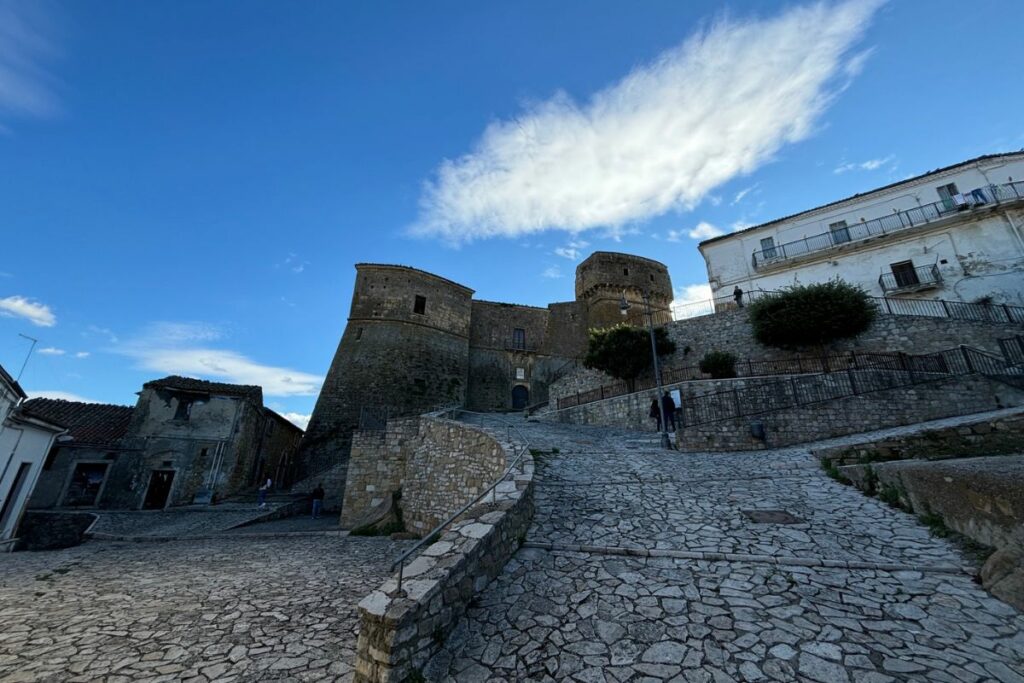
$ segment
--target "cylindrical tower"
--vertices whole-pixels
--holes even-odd
[[[589,328],[605,328],[625,321],[637,325],[645,325],[643,295],[648,295],[655,324],[662,324],[672,321],[670,304],[673,299],[673,290],[667,268],[664,264],[650,259],[622,253],[597,251],[577,266],[575,288],[577,301],[587,303]],[[620,303],[623,296],[631,306],[627,315],[623,316],[620,310]]]
[[[386,408],[390,415],[407,414],[444,404],[464,402],[468,378],[470,321],[472,290],[442,277],[400,265],[356,264],[357,275],[349,318],[315,407],[302,446],[302,459],[307,476],[348,460],[352,432],[358,428],[361,409]]]

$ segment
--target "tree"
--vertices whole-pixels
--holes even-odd
[[[651,344],[648,330],[623,324],[604,329],[594,329],[589,332],[588,349],[584,361],[585,367],[602,371],[618,379],[625,381],[632,392],[635,388],[635,380],[643,373],[652,370]],[[654,329],[656,347],[659,357],[674,354],[676,346],[662,326]]]
[[[868,329],[878,313],[875,305],[864,289],[837,279],[828,282],[808,285],[796,285],[757,300],[747,306],[755,338],[764,345],[782,348],[791,348],[805,346],[823,346],[837,340],[855,337]]]

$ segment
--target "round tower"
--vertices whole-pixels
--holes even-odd
[[[673,291],[667,267],[662,263],[642,257],[620,253],[599,251],[592,254],[577,267],[575,286],[576,300],[587,304],[588,328],[605,328],[625,321],[637,325],[645,325],[643,295],[648,295],[655,324],[662,324],[672,321],[670,304],[673,299]],[[630,307],[626,315],[621,313],[621,301],[624,296]]]
[[[375,416],[385,409],[389,415],[411,414],[444,404],[463,403],[468,380],[470,323],[472,290],[436,275],[404,266],[373,264],[356,264],[357,274],[348,321],[316,404],[303,443],[303,459],[307,475],[347,461],[353,431],[358,428],[364,407]]]

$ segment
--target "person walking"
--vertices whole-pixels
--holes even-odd
[[[662,398],[662,406],[666,422],[673,432],[676,430],[675,413],[676,409],[676,405],[670,394],[666,390]]]
[[[258,495],[257,506],[261,509],[266,507],[266,498],[272,487],[272,479],[268,477],[262,486],[258,490]]]
[[[322,483],[319,483],[317,487],[313,490],[311,495],[312,501],[312,519],[318,519],[321,511],[325,494],[324,490],[322,487]]]
[[[734,289],[733,296],[736,304],[738,308],[743,308],[743,296],[744,292],[738,285]]]
[[[656,431],[661,431],[661,413],[659,409],[658,399],[656,398],[652,400],[651,406],[649,412],[649,416],[655,420],[656,426]]]

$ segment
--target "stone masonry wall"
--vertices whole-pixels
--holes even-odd
[[[420,417],[389,420],[385,431],[358,431],[354,433],[347,479],[343,486],[344,503],[341,507],[341,528],[351,528],[362,513],[388,500],[392,494],[402,488],[406,473],[406,465],[411,454],[419,444]]]
[[[507,465],[504,451],[492,437],[481,431],[468,429],[461,423],[424,418],[420,424],[417,448],[407,463],[403,488],[402,507],[407,529],[420,535],[424,535],[499,478]]]
[[[827,353],[860,352],[901,352],[919,354],[945,350],[962,344],[1000,354],[998,340],[1022,333],[1024,325],[1018,324],[914,316],[880,315],[869,330],[855,339],[836,342],[827,349]],[[706,352],[719,350],[733,353],[739,360],[783,360],[801,356],[821,355],[819,349],[808,349],[792,351],[763,346],[754,340],[747,310],[742,309],[669,323],[666,328],[677,348],[676,353],[664,360],[665,369],[697,365]],[[559,398],[614,383],[614,379],[603,373],[581,368],[555,381],[548,390],[552,404]]]
[[[1024,404],[1024,392],[980,376],[966,376],[804,405],[763,414],[685,427],[677,433],[677,446],[684,451],[732,451],[774,448],[844,435]],[[763,422],[768,438],[763,441],[752,438],[749,425],[754,421]]]
[[[925,459],[929,460],[1020,453],[1024,453],[1024,414],[1019,413],[1003,417],[987,418],[974,422],[924,431],[860,443],[852,446],[839,446],[814,450],[815,456],[836,466],[902,459]]]
[[[475,595],[484,589],[521,545],[533,517],[533,459],[525,452],[520,468],[513,477],[499,484],[494,501],[473,507],[405,568],[402,591],[393,577],[365,598],[359,605],[360,629],[357,644],[356,681],[360,683],[387,683],[409,680],[436,653]],[[487,439],[492,443],[483,450],[496,449],[507,462],[514,456],[510,444],[502,444],[483,432],[467,425],[423,418],[432,423],[427,433],[452,443],[473,444],[480,448]]]

